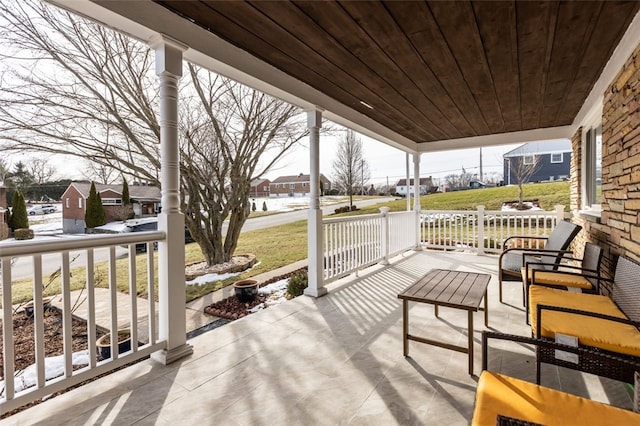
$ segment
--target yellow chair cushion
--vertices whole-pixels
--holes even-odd
[[[593,285],[589,280],[582,276],[575,275],[561,272],[542,271],[538,270],[535,274],[535,282],[533,282],[533,270],[529,267],[528,276],[526,276],[527,268],[523,267],[521,272],[523,278],[523,282],[529,282],[533,284],[552,286],[570,287],[588,290],[593,290]]]
[[[580,344],[599,348],[614,352],[636,356],[640,356],[640,331],[633,326],[596,318],[559,312],[545,311],[542,317],[542,336],[554,339],[556,333],[577,336]],[[530,320],[534,335],[536,335],[537,308],[538,304],[571,308],[579,310],[603,314],[620,318],[627,318],[624,314],[608,296],[577,293],[571,293],[561,290],[540,286],[529,286]]]
[[[640,425],[640,414],[614,407],[598,402],[544,387],[514,378],[491,372],[483,371],[478,382],[475,407],[472,421],[472,425],[495,425],[498,414],[546,425],[594,425],[598,424],[623,425]]]

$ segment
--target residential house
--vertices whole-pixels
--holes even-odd
[[[269,179],[255,179],[251,182],[250,193],[250,197],[268,197],[270,193],[270,183],[271,183]]]
[[[63,233],[84,233],[86,228],[84,220],[87,200],[89,195],[91,184],[87,182],[72,182],[61,197],[62,205]],[[157,214],[160,210],[161,195],[159,187],[142,185],[129,185],[129,193],[135,217],[143,217]],[[121,220],[120,210],[122,206],[122,184],[112,185],[96,184],[96,191],[100,194],[104,208],[107,222]]]
[[[419,191],[421,195],[424,195],[435,192],[438,190],[437,186],[433,184],[432,177],[430,176],[428,177],[420,178],[419,181],[420,182]],[[407,182],[406,178],[398,181],[396,185],[396,193],[404,197],[409,193],[412,194],[414,193],[414,178],[409,179],[409,187],[407,192]]]
[[[281,176],[272,181],[269,186],[270,196],[274,197],[289,196],[307,196],[310,192],[310,175],[301,173],[300,175]],[[321,189],[324,194],[331,190],[331,182],[322,174],[320,174]]]
[[[571,142],[567,139],[544,141],[526,143],[503,155],[504,183],[508,185],[518,183],[517,171],[519,165],[530,165],[536,168],[527,181],[522,183],[545,181],[566,180],[570,178],[571,152]]]

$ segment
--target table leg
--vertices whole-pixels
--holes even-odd
[[[408,356],[409,351],[408,342],[408,300],[404,299],[403,300],[403,353],[405,357]]]
[[[487,290],[485,290],[484,297],[484,316],[485,326],[488,327],[488,305]]]
[[[468,345],[469,367],[469,375],[473,375],[474,352],[473,327],[473,311],[469,310],[468,313]]]

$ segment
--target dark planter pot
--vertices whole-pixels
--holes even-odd
[[[254,300],[258,293],[258,281],[251,279],[245,279],[232,283],[235,290],[235,294],[239,302],[244,303],[250,302]]]
[[[111,333],[107,333],[98,339],[96,343],[98,353],[103,360],[106,359],[111,358],[111,346],[110,341],[111,337]],[[129,329],[118,330],[118,355],[123,353],[131,350],[131,334]]]
[[[33,301],[27,303],[24,307],[25,314],[29,317],[33,317],[34,315],[34,305]],[[51,300],[50,298],[44,298],[42,301],[43,311],[45,312],[51,309],[52,309]]]

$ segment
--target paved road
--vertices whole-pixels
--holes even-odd
[[[300,210],[253,218],[247,220],[242,228],[242,232],[244,232],[276,226],[301,220],[306,220],[308,216],[308,209]],[[15,260],[11,268],[12,274],[12,280],[32,277],[32,257],[22,257]],[[42,256],[42,265],[43,273],[48,275],[60,268],[61,262],[60,254],[53,253]],[[75,259],[71,267],[86,265],[85,251],[74,251],[70,253],[70,259]],[[366,200],[354,202],[359,207],[364,207],[388,201],[395,200],[391,197]],[[108,248],[102,248],[94,250],[94,260],[96,263],[108,260]],[[327,206],[322,206],[323,214],[333,213],[335,209],[349,203],[341,203]],[[127,248],[116,247],[116,257],[126,256],[128,252]]]
[[[291,211],[272,215],[253,218],[247,220],[242,228],[242,232],[250,231],[284,224],[307,219],[308,217],[308,209]],[[355,205],[361,208],[384,202],[392,201],[396,198],[390,197],[385,197],[383,198],[372,199],[353,202]],[[335,212],[333,211],[339,207],[348,205],[350,203],[340,203],[321,207],[324,215]]]

